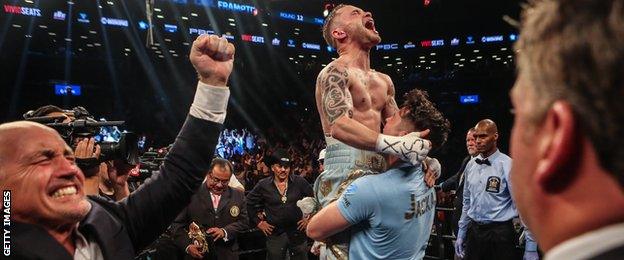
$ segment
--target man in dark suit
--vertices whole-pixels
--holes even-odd
[[[519,68],[516,82],[511,92],[511,97],[515,113],[515,119],[511,137],[511,154],[514,159],[511,180],[514,186],[512,193],[523,220],[534,234],[540,246],[545,252],[545,259],[624,259],[624,101],[624,0],[604,0],[600,1],[578,0],[542,1],[531,1],[524,12],[521,33],[515,46]]]
[[[163,165],[159,175],[153,176],[151,181],[119,203],[96,197],[84,196],[84,175],[76,165],[73,152],[54,129],[32,122],[14,122],[0,125],[0,189],[10,204],[3,203],[3,212],[10,212],[10,243],[3,253],[11,259],[132,259],[139,250],[157,238],[189,202],[208,170],[213,156],[210,151],[214,150],[225,116],[229,91],[225,86],[232,69],[234,48],[225,38],[203,35],[194,42],[189,57],[199,75],[198,87],[189,115]]]
[[[440,186],[443,192],[450,192],[451,190],[455,190],[455,198],[453,202],[453,205],[455,209],[453,213],[452,227],[452,231],[457,235],[458,227],[458,223],[461,216],[462,210],[463,201],[464,173],[465,168],[469,161],[474,157],[478,155],[476,147],[475,139],[473,135],[475,130],[473,126],[473,128],[469,129],[466,135],[466,146],[468,154],[464,159],[457,173],[449,178],[443,182]]]
[[[221,158],[215,158],[211,164],[211,168],[206,177],[206,181],[192,198],[190,203],[177,218],[174,223],[175,237],[176,246],[187,254],[186,258],[220,259],[238,259],[237,251],[238,245],[236,240],[238,233],[248,228],[248,218],[244,192],[227,186],[232,174],[232,166],[230,162]],[[206,232],[209,246],[207,253],[201,253],[201,247],[193,243],[188,234],[189,225],[193,222],[200,226],[202,232]]]

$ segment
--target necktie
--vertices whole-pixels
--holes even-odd
[[[487,158],[483,159],[476,158],[475,161],[477,164],[481,165],[486,164],[487,166],[491,166],[491,163]]]
[[[211,193],[212,201],[214,210],[216,211],[218,207],[220,198],[220,195],[216,195]]]

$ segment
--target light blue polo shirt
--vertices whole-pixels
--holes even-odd
[[[425,183],[423,173],[420,166],[416,167],[406,164],[401,164],[382,174],[363,176],[353,182],[346,190],[338,200],[338,208],[347,221],[352,224],[352,235],[349,250],[349,259],[353,260],[364,259],[423,259],[434,219],[435,211],[435,193],[433,188],[428,188]]]

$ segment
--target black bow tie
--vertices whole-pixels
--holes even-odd
[[[491,163],[487,158],[483,159],[476,158],[475,161],[475,162],[480,165],[487,164],[485,165],[491,166]]]

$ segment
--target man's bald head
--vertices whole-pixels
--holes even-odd
[[[493,120],[489,119],[484,119],[480,121],[479,121],[475,127],[475,130],[481,128],[481,129],[486,131],[491,134],[497,134],[498,132],[497,126],[495,122]]]
[[[479,121],[475,127],[475,131],[474,135],[476,142],[477,151],[482,154],[483,157],[487,157],[496,151],[497,149],[498,131],[496,123],[490,119],[484,119]]]
[[[14,155],[15,146],[20,145],[23,138],[28,138],[28,133],[32,131],[48,131],[57,135],[58,133],[53,129],[42,124],[34,122],[28,121],[17,121],[1,124],[0,125],[0,181],[3,176],[3,166],[8,158],[12,155]],[[59,135],[58,137],[62,139]]]

